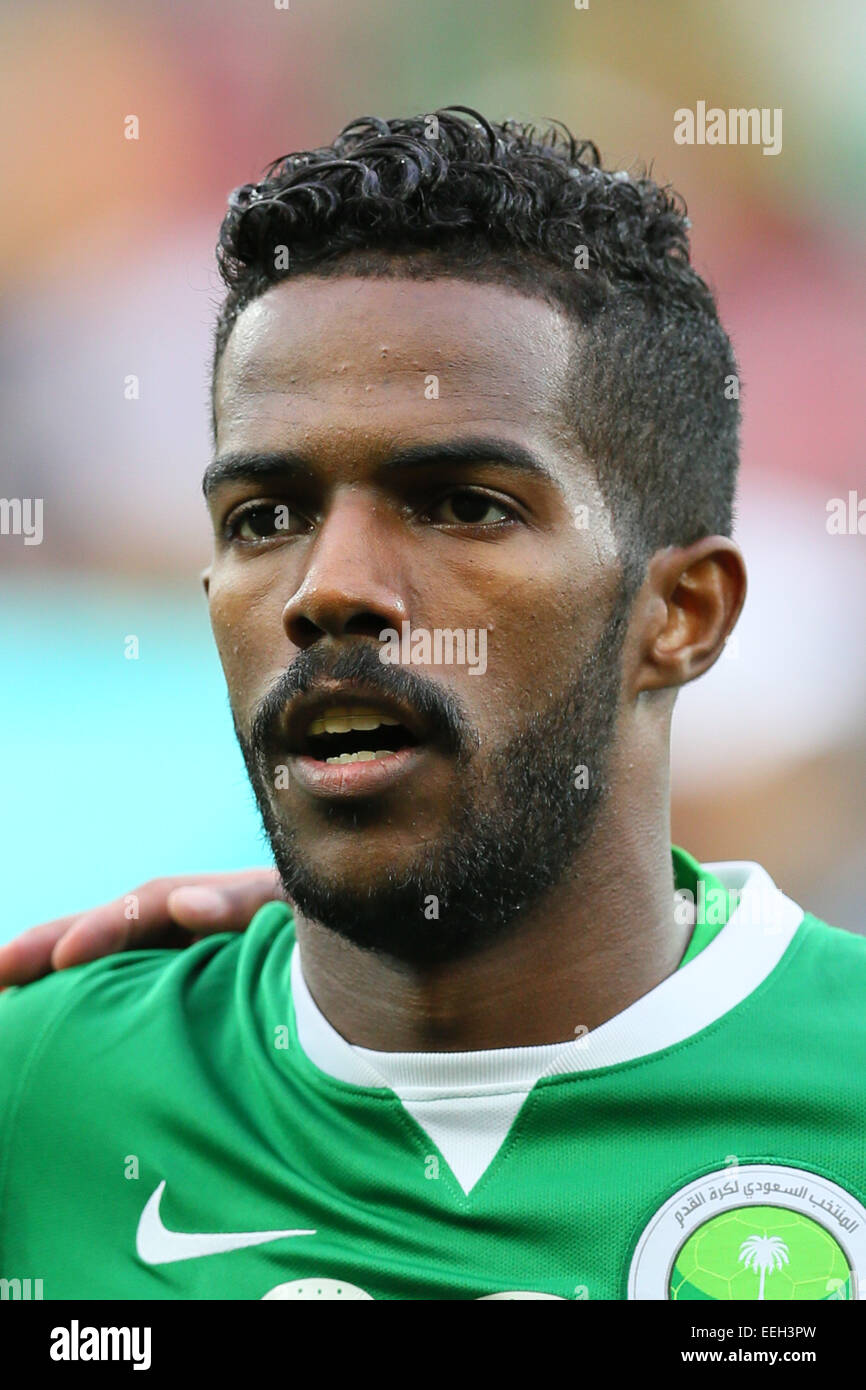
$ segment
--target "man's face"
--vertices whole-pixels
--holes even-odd
[[[570,327],[554,307],[508,288],[460,281],[341,277],[285,281],[251,304],[238,318],[224,353],[216,391],[217,448],[208,494],[216,540],[208,598],[239,739],[287,891],[303,912],[359,942],[413,960],[442,958],[488,941],[561,876],[587,834],[602,788],[619,692],[623,618],[615,544],[607,507],[567,425]]]

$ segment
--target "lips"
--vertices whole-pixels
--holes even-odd
[[[353,761],[326,762],[306,755],[295,755],[288,766],[294,782],[307,793],[317,798],[336,799],[368,798],[389,790],[414,771],[426,756],[426,750],[422,747],[405,746],[394,752],[389,751],[383,756],[381,752],[372,749],[374,756]]]

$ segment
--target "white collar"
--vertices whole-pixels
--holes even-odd
[[[607,1022],[573,1041],[537,1046],[455,1053],[407,1053],[375,1051],[349,1044],[330,1024],[312,998],[303,975],[299,949],[294,949],[291,967],[291,988],[299,1041],[306,1055],[321,1071],[349,1085],[392,1089],[438,1146],[467,1192],[498,1150],[529,1091],[542,1076],[561,1075],[614,1066],[671,1047],[715,1022],[754,992],[780,960],[804,916],[802,909],[780,892],[764,869],[748,861],[705,865],[739,900],[727,923],[698,956]]]

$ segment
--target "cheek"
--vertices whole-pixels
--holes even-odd
[[[255,588],[230,581],[215,574],[211,582],[209,598],[210,621],[227,684],[232,706],[236,714],[257,702],[273,682],[285,669],[290,659],[291,647],[282,625],[282,603],[272,587]]]
[[[507,582],[488,588],[488,602],[473,608],[481,624],[488,626],[486,675],[465,682],[472,696],[472,687],[478,685],[478,708],[494,737],[515,724],[523,724],[527,716],[572,689],[585,656],[601,633],[615,590],[615,575],[600,575],[590,566],[552,566],[539,562],[526,565],[520,580],[509,575]]]

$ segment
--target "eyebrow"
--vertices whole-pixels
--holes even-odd
[[[493,436],[472,436],[408,446],[393,453],[382,460],[378,467],[385,472],[431,467],[442,463],[461,464],[469,466],[487,463],[503,464],[517,472],[542,478],[561,490],[561,485],[552,470],[530,449],[514,441]],[[233,453],[215,459],[206,469],[202,484],[205,497],[209,498],[216,488],[228,482],[284,479],[294,474],[311,475],[314,471],[314,463],[308,456],[288,451]]]
[[[206,468],[202,481],[202,489],[207,500],[219,486],[226,483],[240,481],[271,480],[301,473],[309,475],[313,470],[310,460],[301,455],[288,452],[278,451],[253,453],[237,452],[217,458]]]

